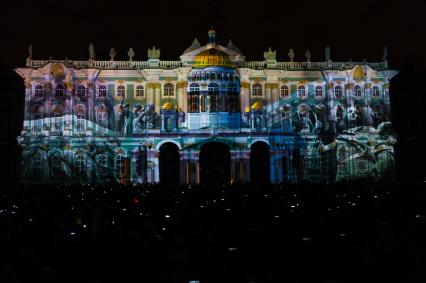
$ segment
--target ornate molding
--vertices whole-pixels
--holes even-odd
[[[241,82],[240,85],[241,88],[250,88],[250,83],[248,82]]]
[[[265,86],[266,89],[277,89],[278,87],[278,83],[266,83]]]
[[[179,88],[186,88],[188,84],[188,82],[186,81],[179,81],[178,83],[177,81],[176,87]]]
[[[161,84],[158,82],[156,83],[147,83],[147,88],[155,89],[159,89],[161,88]]]

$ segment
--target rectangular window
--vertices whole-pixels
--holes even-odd
[[[85,115],[81,114],[77,114],[76,129],[76,131],[82,133],[80,132],[85,132]]]
[[[33,120],[32,123],[33,129],[32,127],[33,132],[40,132],[42,131],[43,121],[42,116],[39,114],[37,114],[33,116]]]
[[[62,130],[62,115],[59,114],[55,114],[55,116],[53,120],[54,120],[53,123],[53,130],[56,132],[61,132]]]
[[[106,86],[100,86],[98,90],[98,98],[101,99],[105,99],[107,96],[107,91]]]

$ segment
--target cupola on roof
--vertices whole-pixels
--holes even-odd
[[[212,46],[196,55],[194,65],[194,67],[198,68],[202,68],[210,66],[214,66],[231,67],[232,63],[229,56],[224,52],[220,50],[213,46]]]

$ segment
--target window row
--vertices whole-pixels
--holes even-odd
[[[304,86],[297,86],[297,96],[301,99],[306,99],[308,96],[307,88]],[[333,90],[335,98],[340,99],[344,97],[343,87],[339,86],[335,86]],[[254,84],[252,87],[252,96],[262,96],[262,86],[259,84]],[[321,86],[316,86],[314,89],[314,98],[324,98],[324,88]],[[280,96],[286,99],[290,98],[290,90],[288,86],[281,86],[280,91]],[[356,85],[353,89],[353,94],[355,98],[363,98],[363,91],[360,86]],[[374,98],[379,98],[381,95],[380,88],[377,86],[373,86],[371,89],[371,96]]]
[[[96,97],[100,99],[107,98],[108,93],[107,86],[101,84],[97,89]],[[174,96],[174,86],[170,83],[166,83],[163,88],[163,96]],[[76,93],[75,91],[77,97],[82,99],[87,98],[87,89],[85,86],[81,85],[76,88]],[[65,85],[59,84],[55,87],[54,94],[55,97],[64,97],[66,92],[65,91]],[[137,85],[135,89],[135,98],[141,98],[145,97],[145,88],[141,85]],[[116,89],[116,97],[125,98],[126,96],[126,87],[122,85],[118,85]],[[44,97],[44,88],[41,84],[34,87],[34,97]]]
[[[111,159],[105,154],[100,154],[96,156],[96,167],[97,173],[101,176],[106,176],[114,174],[119,177],[124,175],[129,168],[130,159],[122,154],[115,155],[115,158]],[[56,154],[50,157],[50,166],[52,177],[58,177],[63,176],[67,163],[62,155]],[[76,154],[74,158],[73,169],[75,175],[82,175],[86,174],[87,166],[87,161],[84,155],[80,154]],[[36,152],[32,157],[31,167],[33,176],[37,177],[41,176],[43,165],[43,161],[42,154]],[[144,163],[142,155],[137,155],[135,161],[134,159],[135,176],[142,176],[144,167],[143,164]]]
[[[205,80],[223,80],[234,81],[238,81],[238,77],[234,74],[221,72],[195,72],[188,76],[188,80],[196,81]]]
[[[200,85],[196,83],[192,83],[189,88],[190,95],[191,94],[200,94]],[[218,94],[219,92],[219,85],[215,83],[210,83],[207,89],[209,93],[214,92],[213,94]],[[236,85],[232,83],[226,87],[226,91],[228,94],[233,93],[237,93],[238,91],[238,89]]]

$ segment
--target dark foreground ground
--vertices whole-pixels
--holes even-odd
[[[315,184],[268,186],[237,185],[212,187],[186,186],[174,188],[149,185],[136,187],[79,185],[75,186],[23,186],[0,197],[0,282],[188,282],[192,280],[206,282],[426,282],[426,183],[412,184],[370,184],[366,182],[357,184],[323,185]]]

